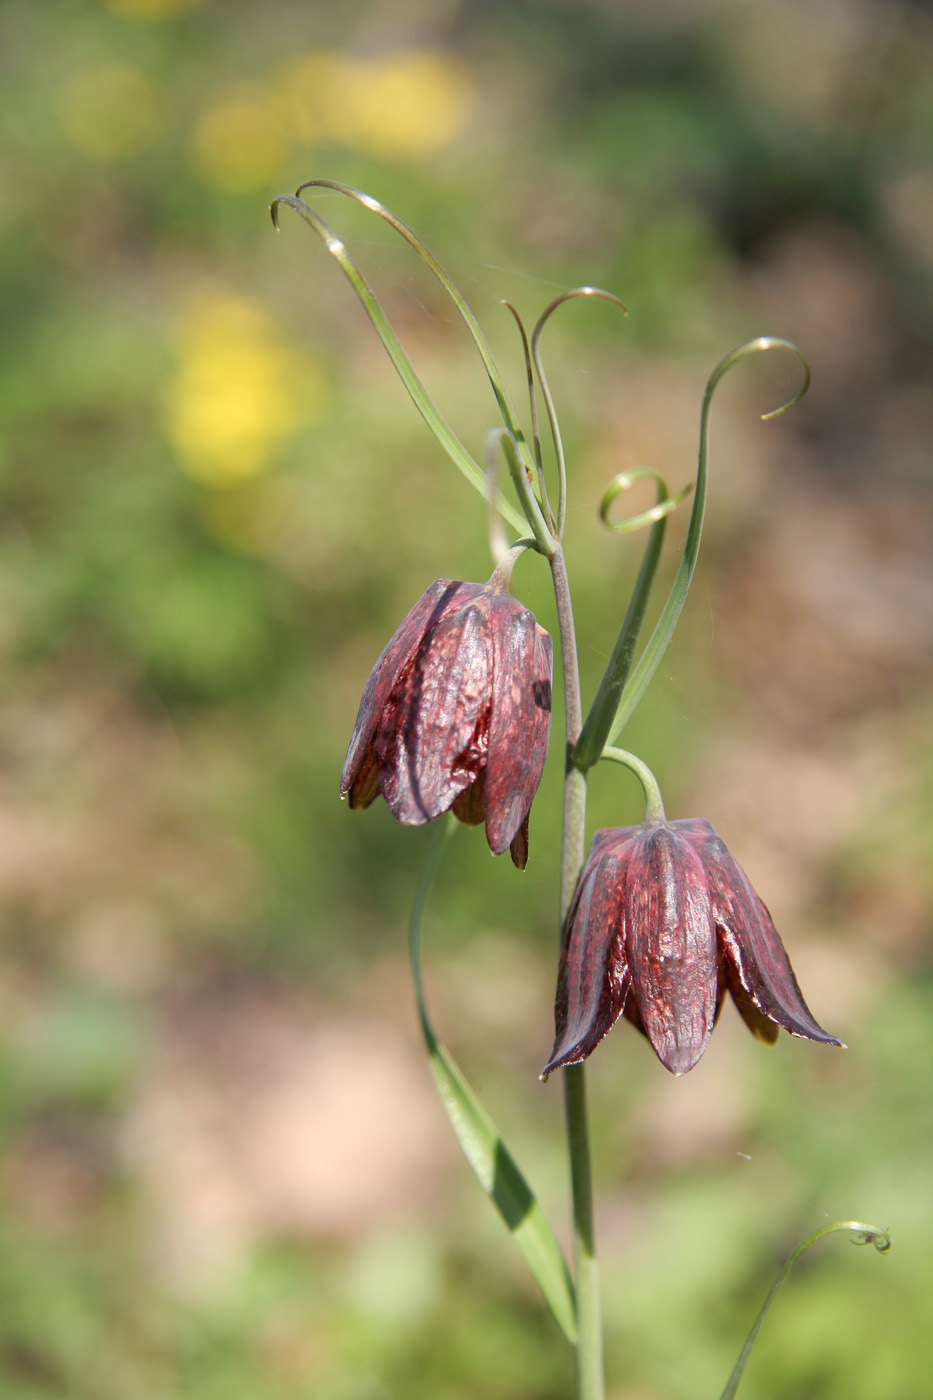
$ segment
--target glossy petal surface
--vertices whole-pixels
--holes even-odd
[[[420,645],[431,623],[453,604],[463,587],[472,587],[441,578],[432,584],[401,624],[379,657],[368,679],[362,698],[341,777],[341,797],[349,795],[351,807],[368,806],[379,790],[371,784],[374,759],[371,749],[383,711],[401,668]]]
[[[769,913],[710,823],[698,819],[599,831],[594,837],[568,919],[555,1006],[556,1040],[546,1072],[585,1059],[622,1014],[646,1035],[664,1067],[679,1075],[693,1068],[705,1050],[727,990],[752,1033],[762,1042],[773,1044],[781,1027],[796,1036],[839,1046],[841,1042],[821,1029],[810,1014]]]
[[[489,731],[486,788],[486,834],[490,848],[497,856],[509,848],[528,814],[541,779],[548,746],[551,710],[552,646],[550,636],[538,626],[532,613],[520,607],[510,595],[495,595],[490,598],[490,627],[493,649],[493,681]]]
[[[421,825],[451,809],[466,826],[484,823],[490,848],[496,856],[509,849],[514,863],[522,870],[527,859],[529,812],[545,763],[550,723],[552,649],[551,638],[513,596],[490,585],[437,580],[403,622],[373,668],[364,693],[342,775],[341,795],[349,795],[351,808],[367,807],[381,791],[393,815],[406,825]]]
[[[647,828],[636,840],[628,867],[625,892],[626,944],[637,1006],[647,1035],[659,1059],[672,1073],[681,1074],[695,1066],[706,1047],[715,1022],[717,991],[717,952],[708,885],[702,863],[692,847],[667,825]]]
[[[769,1019],[796,1036],[837,1046],[843,1044],[819,1026],[806,1005],[786,952],[768,911],[751,886],[743,870],[731,855],[716,831],[708,822],[675,823],[693,828],[689,837],[702,857],[709,879],[713,902],[713,914],[719,933],[723,954],[755,1008]]]
[[[447,811],[464,791],[474,784],[486,765],[492,669],[492,652],[487,615],[480,606],[468,604],[433,621],[414,656],[399,675],[387,701],[374,744],[383,795],[394,816],[405,824],[420,825]]]
[[[555,1043],[545,1073],[584,1060],[616,1022],[624,1007],[632,982],[625,954],[623,916],[625,870],[632,841],[624,839],[594,842],[568,917],[555,1005]]]

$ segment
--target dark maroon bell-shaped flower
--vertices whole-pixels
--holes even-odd
[[[393,815],[405,825],[422,825],[450,809],[467,826],[485,822],[486,837],[494,856],[510,849],[513,863],[522,870],[527,860],[529,811],[542,774],[548,744],[551,703],[552,645],[550,636],[503,586],[441,580],[435,581],[405,619],[378,660],[366,685],[341,778],[341,796],[349,795],[351,808],[366,808],[381,791]]]
[[[841,1047],[842,1043],[821,1028],[809,1012],[770,914],[713,827],[703,819],[695,819],[597,831],[568,916],[555,1005],[556,1040],[545,1074],[585,1059],[623,1014],[644,1032],[665,1068],[678,1075],[691,1070],[705,1050],[726,991],[730,993],[747,1025],[758,1038],[773,1044],[781,1026],[795,1036]]]

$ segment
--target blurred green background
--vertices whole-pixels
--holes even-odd
[[[568,1351],[451,1140],[419,1047],[404,954],[405,917],[427,834],[396,827],[382,803],[355,815],[337,801],[338,773],[369,666],[402,616],[435,576],[484,579],[490,570],[483,508],[422,427],[335,264],[291,215],[276,238],[266,211],[271,196],[318,175],[365,187],[420,231],[468,295],[518,396],[524,377],[506,296],[531,320],[564,287],[597,282],[627,301],[628,321],[603,304],[568,306],[548,329],[545,347],[570,451],[569,559],[588,694],[611,648],[642,544],[602,530],[595,509],[611,475],[644,461],[681,486],[693,473],[699,403],[708,370],[732,346],[762,332],[795,338],[813,362],[813,392],[791,415],[759,422],[797,383],[790,358],[759,357],[723,384],[716,407],[706,549],[679,633],[626,740],[660,773],[671,814],[713,820],[773,911],[814,1014],[851,1047],[838,1054],[786,1038],[766,1053],[728,1009],[699,1068],[675,1082],[624,1024],[598,1050],[590,1078],[612,1400],[685,1400],[718,1395],[775,1269],[797,1239],[828,1220],[855,1216],[892,1229],[896,1248],[883,1260],[833,1239],[806,1258],[769,1319],[744,1384],[749,1400],[912,1400],[929,1389],[931,1350],[931,658],[932,25],[923,4],[814,0],[578,0],[574,3],[274,0],[5,0],[0,12],[0,904],[0,1394],[4,1400],[473,1400],[560,1400],[573,1388]],[[551,1044],[561,742],[558,738],[534,809],[528,873],[490,859],[480,832],[460,835],[427,919],[426,976],[437,1021],[565,1234],[560,1085],[536,1080]],[[358,253],[430,387],[474,453],[497,418],[489,386],[451,309],[389,229],[333,196],[317,201]],[[616,769],[593,777],[591,826],[639,820],[635,784]],[[515,590],[555,630],[546,569],[530,557],[516,571]],[[669,528],[668,578],[685,522]]]

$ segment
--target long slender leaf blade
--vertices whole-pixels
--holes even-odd
[[[520,447],[521,454],[527,465],[534,466],[521,427],[495,360],[480,326],[463,295],[443,266],[412,228],[374,197],[341,182],[315,178],[300,185],[297,195],[310,188],[330,190],[351,199],[377,215],[400,235],[413,249],[441,286],[455,306],[479,352],[505,424]]]
[[[485,475],[445,418],[420,379],[369,283],[343,242],[317,213],[295,196],[282,195],[275,200],[272,207],[276,224],[278,206],[283,205],[293,210],[313,229],[346,276],[389,355],[395,369],[415,406],[443,449],[474,488],[486,499],[488,491]],[[526,523],[521,513],[499,492],[496,502],[500,515],[521,534],[526,533]]]
[[[432,1046],[426,1032],[431,1068],[455,1134],[482,1187],[494,1202],[558,1323],[570,1342],[575,1344],[577,1328],[573,1286],[561,1249],[540,1205],[498,1131],[445,1046],[434,1038]]]
[[[618,732],[622,726],[619,722],[621,704],[655,577],[666,530],[666,516],[652,525],[635,586],[613,651],[574,749],[573,762],[584,771],[598,761],[612,731]],[[667,498],[666,488],[663,499]]]
[[[445,1045],[436,1037],[427,1012],[420,967],[420,928],[427,895],[440,858],[445,829],[439,824],[438,836],[426,860],[412,910],[410,933],[410,954],[418,1009],[430,1066],[455,1135],[480,1184],[495,1205],[522,1254],[559,1326],[572,1344],[576,1343],[577,1327],[574,1288],[561,1248],[537,1199],[493,1121]],[[452,817],[446,829],[452,830]]]

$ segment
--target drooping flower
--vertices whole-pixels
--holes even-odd
[[[441,580],[434,582],[403,622],[376,663],[366,685],[341,778],[341,796],[349,796],[351,808],[366,808],[381,791],[393,815],[405,825],[420,825],[450,810],[466,825],[485,823],[486,838],[494,856],[510,849],[513,862],[522,870],[527,860],[529,811],[542,775],[550,728],[552,661],[551,637],[507,590],[507,573],[497,572],[488,585]]]
[[[677,1076],[693,1069],[706,1047],[727,990],[748,1026],[759,1039],[773,1044],[781,1026],[795,1036],[837,1046],[843,1043],[823,1030],[809,1012],[770,914],[713,827],[706,820],[694,819],[602,830],[595,834],[567,921],[555,1007],[556,1039],[545,1073],[585,1060],[622,1014],[645,1033],[662,1064]]]

